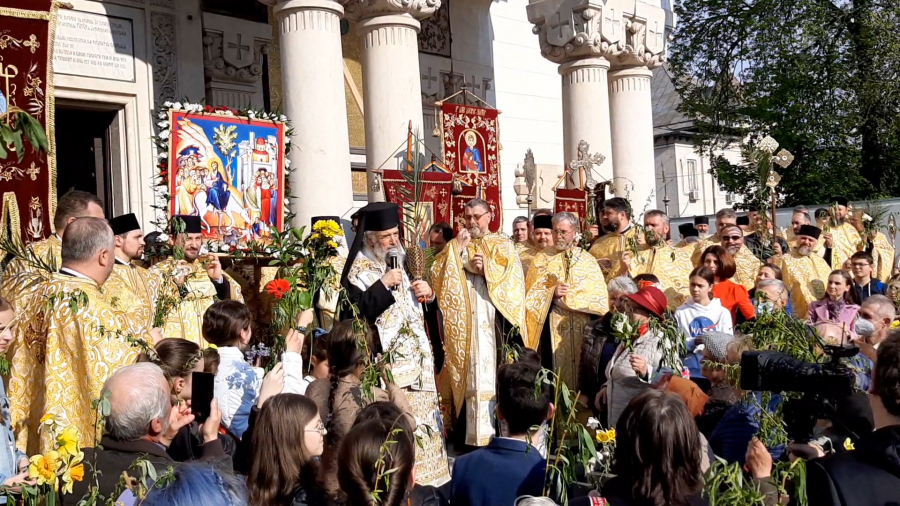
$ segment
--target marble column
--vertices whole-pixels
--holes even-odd
[[[293,226],[309,226],[311,217],[321,215],[343,216],[352,206],[353,200],[345,94],[343,78],[343,60],[340,36],[340,20],[344,12],[343,6],[332,0],[282,0],[273,8],[280,30],[280,47],[282,74],[283,110],[293,124],[294,132],[290,157],[293,169],[290,181],[292,194],[291,209],[296,215]],[[276,2],[271,0],[262,3],[272,4]]]
[[[384,201],[383,185],[376,185],[375,169],[397,169],[397,162],[392,157],[401,148],[405,154],[407,134],[411,122],[413,130],[424,136],[418,48],[419,20],[428,17],[440,6],[440,0],[371,0],[365,3],[354,0],[344,2],[347,18],[358,23],[356,28],[361,38],[361,59],[365,108],[365,122],[368,201]]]
[[[617,196],[627,196],[633,206],[635,213],[656,208],[655,185],[649,183],[656,180],[655,169],[652,105],[650,83],[653,72],[646,67],[631,67],[609,72],[609,116],[612,133],[612,148],[615,171],[615,192]]]
[[[611,179],[613,175],[614,159],[610,156],[611,150],[610,123],[609,119],[610,111],[607,78],[607,72],[610,67],[609,61],[601,57],[579,59],[564,63],[558,67],[562,78],[563,130],[564,146],[564,158],[567,163],[578,158],[578,144],[584,139],[590,146],[590,151],[603,154],[606,158],[603,164],[595,168],[602,179]],[[598,180],[595,174],[592,179]]]

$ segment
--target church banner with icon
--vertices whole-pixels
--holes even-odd
[[[252,241],[267,241],[273,231],[283,231],[285,222],[286,182],[286,128],[285,122],[259,118],[258,113],[242,117],[239,112],[223,108],[188,106],[187,110],[175,108],[169,110],[165,133],[168,161],[160,167],[167,179],[170,215],[200,215],[203,238],[227,248],[241,247]]]
[[[493,232],[499,231],[502,226],[501,182],[499,150],[500,150],[498,110],[473,106],[448,103],[441,103],[438,123],[440,127],[442,155],[446,166],[453,175],[455,190],[452,197],[452,211],[458,231],[465,203],[474,198],[480,198],[486,201],[495,215],[488,228]]]
[[[417,236],[423,247],[429,247],[428,231],[433,224],[442,222],[453,223],[451,200],[453,177],[450,173],[435,171],[437,172],[422,172],[422,195],[418,203],[417,211],[423,214],[424,218],[421,222],[420,230],[416,231],[403,230],[404,236],[411,233]],[[398,187],[403,186],[412,191],[413,189],[409,182],[396,170],[385,170],[382,176],[386,198],[390,202],[401,204],[402,200]]]
[[[557,188],[555,192],[554,213],[569,212],[576,216],[584,229],[584,221],[586,217],[587,203],[587,194],[585,190],[576,188],[572,189]]]
[[[50,0],[0,0],[0,99],[0,120],[21,134],[16,140],[4,139],[0,151],[0,193],[2,200],[2,236],[11,231],[15,237],[20,234],[26,243],[42,239],[52,234],[52,220],[56,204],[56,169],[54,156],[54,100],[52,59],[57,17],[57,5]],[[39,151],[27,142],[28,132],[16,128],[17,111],[23,111],[35,119],[46,134],[50,149],[49,153]]]

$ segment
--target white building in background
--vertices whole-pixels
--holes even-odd
[[[60,15],[95,20],[108,18],[127,28],[130,44],[123,44],[117,55],[133,73],[112,76],[74,70],[55,75],[57,132],[71,132],[57,143],[57,159],[65,161],[56,184],[61,193],[72,187],[101,194],[110,215],[135,212],[148,230],[152,230],[154,193],[150,186],[156,171],[154,110],[167,100],[285,111],[295,127],[291,157],[295,171],[291,207],[299,214],[298,225],[312,215],[347,215],[373,197],[371,169],[381,166],[404,141],[409,121],[425,136],[427,146],[440,156],[438,139],[431,136],[434,126],[434,102],[465,88],[500,111],[501,170],[504,230],[526,210],[514,190],[516,171],[530,148],[539,173],[533,208],[552,205],[551,189],[582,138],[607,159],[593,178],[630,179],[636,193],[663,209],[662,194],[668,195],[671,215],[710,214],[727,202],[724,193],[713,193],[707,162],[693,154],[689,127],[670,117],[676,104],[659,64],[675,22],[668,3],[657,0],[572,0],[444,0],[437,10],[426,2],[298,0],[70,0],[74,8]],[[59,29],[57,38],[85,36]],[[630,52],[631,47],[645,47],[641,55]],[[655,174],[656,185],[645,185]]]
[[[672,75],[664,66],[654,70],[652,85],[654,124],[654,140],[656,167],[656,204],[659,209],[667,209],[670,217],[709,215],[715,214],[718,210],[741,202],[741,197],[721,190],[715,178],[710,172],[710,159],[708,154],[702,155],[697,152],[694,145],[695,127],[693,120],[676,110],[682,101],[675,89]],[[743,159],[739,143],[734,143],[725,149],[717,150],[715,155],[724,157],[733,163],[742,163]]]

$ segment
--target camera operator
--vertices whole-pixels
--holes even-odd
[[[892,333],[879,347],[873,373],[873,383],[869,397],[876,431],[862,435],[854,450],[810,461],[807,467],[807,492],[809,504],[817,506],[866,506],[900,504],[900,333]]]

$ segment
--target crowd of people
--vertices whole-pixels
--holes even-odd
[[[283,334],[279,357],[260,352],[255,313],[244,303],[240,278],[227,273],[220,258],[203,252],[199,219],[175,215],[172,228],[159,238],[170,245],[171,257],[149,259],[139,221],[131,214],[106,220],[98,198],[75,190],[60,198],[52,237],[6,254],[0,286],[0,353],[8,354],[10,367],[0,420],[8,445],[0,458],[1,503],[34,484],[34,463],[59,443],[41,428],[50,419],[76,431],[88,474],[62,496],[62,505],[102,496],[124,505],[439,505],[470,506],[548,504],[565,495],[571,505],[708,505],[708,472],[721,462],[740,465],[749,485],[772,504],[806,500],[811,505],[883,505],[900,503],[900,333],[893,334],[900,298],[892,251],[843,197],[824,216],[798,207],[785,238],[759,212],[718,211],[712,231],[705,216],[678,228],[681,237],[671,237],[668,215],[648,210],[637,225],[629,202],[619,197],[604,201],[597,226],[584,231],[576,215],[541,210],[514,221],[512,238],[489,231],[493,210],[479,198],[465,205],[460,232],[442,222],[426,234],[434,259],[424,279],[407,272],[397,205],[370,203],[352,216],[353,243],[340,243],[333,283],[344,296],[317,295],[315,307],[300,312]],[[577,468],[577,479],[563,491],[547,478],[562,440],[553,432],[562,384],[577,395],[577,417],[615,441],[610,472],[600,476],[597,461]],[[772,359],[744,333],[767,314],[804,326],[811,339],[823,339],[817,354],[842,357],[847,369],[797,361],[779,369],[760,364]],[[798,398],[738,381],[733,371],[750,367],[750,359],[766,371],[761,384],[794,368],[807,377],[831,374],[822,385],[849,385]],[[806,479],[785,484],[774,479],[776,463],[806,459]],[[761,438],[763,417],[784,412],[789,442]],[[676,363],[659,322],[677,327]],[[126,486],[143,469],[147,489]]]

